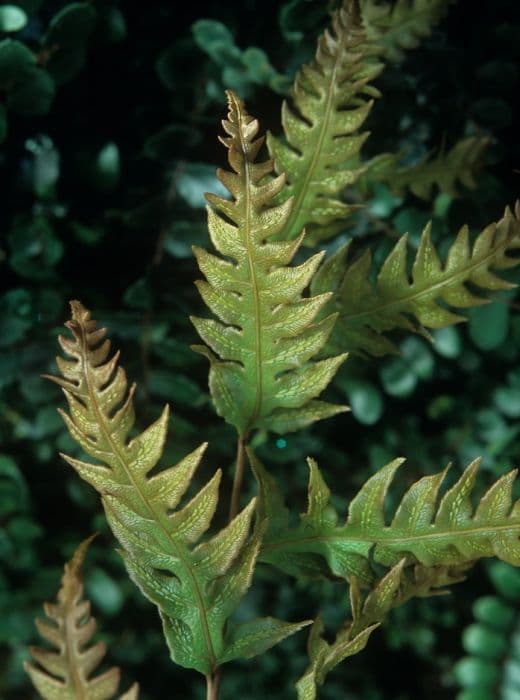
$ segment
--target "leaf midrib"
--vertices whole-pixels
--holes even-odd
[[[282,540],[264,543],[261,548],[261,554],[278,550],[291,545],[300,545],[308,543],[332,543],[337,542],[341,543],[384,544],[414,543],[419,541],[444,539],[451,540],[469,535],[476,537],[482,536],[501,531],[516,530],[520,531],[520,519],[515,523],[499,525],[492,523],[486,526],[474,527],[465,527],[455,530],[446,530],[409,535],[387,536],[386,531],[390,532],[392,527],[388,527],[374,535],[356,535],[337,533],[333,534],[301,535],[296,530],[293,535]],[[435,528],[435,523],[430,526]]]
[[[74,691],[77,700],[88,700],[86,684],[88,686],[87,678],[84,685],[79,669],[78,658],[74,643],[75,632],[76,630],[73,615],[70,615],[71,610],[73,613],[75,606],[75,598],[73,594],[71,597],[67,597],[65,608],[65,650]]]
[[[295,193],[292,209],[284,229],[288,234],[282,237],[288,239],[292,236],[293,225],[297,222],[307,197],[307,192],[314,177],[315,171],[320,159],[322,146],[328,131],[332,109],[333,92],[332,87],[335,81],[336,75],[340,61],[340,56],[344,48],[346,41],[346,30],[341,35],[341,37],[337,37],[338,43],[338,49],[336,53],[332,72],[330,73],[326,87],[326,105],[324,118],[319,129],[317,147],[313,149],[310,164],[306,171],[302,184],[299,190],[294,185]]]
[[[94,410],[96,421],[104,437],[120,463],[131,484],[155,522],[157,522],[167,539],[171,544],[176,556],[183,565],[192,585],[192,591],[194,591],[211,667],[215,667],[216,659],[202,594],[199,584],[184,553],[170,533],[163,520],[163,515],[154,508],[147,498],[143,490],[128,467],[124,455],[115,442],[106,426],[104,416],[98,405],[96,394],[92,386],[88,360],[88,345],[86,339],[86,331],[81,325],[81,335],[82,367],[91,404]]]
[[[262,361],[263,355],[260,293],[254,261],[254,247],[252,243],[252,206],[251,195],[252,181],[249,160],[242,130],[242,113],[239,105],[235,104],[238,119],[237,130],[244,164],[245,194],[244,234],[243,241],[246,249],[252,296],[255,332],[254,336],[255,386],[255,398],[251,415],[242,437],[246,435],[251,427],[253,427],[260,412],[263,399],[263,376]]]

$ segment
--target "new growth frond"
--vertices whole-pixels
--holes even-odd
[[[307,297],[302,296],[322,258],[322,254],[315,255],[296,267],[290,264],[302,241],[303,233],[294,241],[272,241],[290,217],[292,198],[275,205],[275,198],[285,188],[285,176],[267,179],[272,172],[272,160],[256,162],[264,138],[258,136],[258,122],[246,112],[242,103],[233,93],[228,92],[229,116],[223,123],[226,134],[221,140],[228,150],[228,158],[232,171],[217,170],[217,174],[232,196],[231,200],[209,194],[208,223],[212,242],[221,257],[194,246],[199,266],[206,279],[198,282],[197,286],[204,301],[219,320],[193,317],[192,321],[206,345],[193,348],[210,360],[210,389],[218,413],[244,437],[252,428],[266,428],[280,433],[301,428],[315,421],[343,411],[347,408],[316,400],[347,356],[343,354],[317,362],[312,359],[326,343],[336,319],[336,314],[327,315],[316,323],[314,319],[330,297],[330,293]]]

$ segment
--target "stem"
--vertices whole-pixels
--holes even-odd
[[[229,522],[237,515],[239,508],[239,502],[245,468],[246,454],[245,450],[246,444],[246,437],[239,436],[237,443],[237,451],[235,472],[231,499],[229,515]]]
[[[220,671],[218,668],[214,673],[206,675],[206,687],[207,689],[206,700],[218,700],[219,689],[220,685]]]

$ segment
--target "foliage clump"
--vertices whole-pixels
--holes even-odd
[[[390,649],[414,647],[414,658],[435,658],[435,628],[454,625],[456,610],[448,602],[422,601],[465,579],[477,559],[494,556],[518,565],[520,526],[514,471],[515,418],[519,417],[513,303],[520,230],[518,206],[505,209],[516,194],[482,173],[485,157],[495,164],[507,156],[496,148],[508,107],[496,97],[507,81],[493,82],[491,122],[482,99],[466,111],[443,108],[435,88],[421,75],[423,56],[442,72],[441,25],[451,3],[441,0],[392,3],[344,0],[319,38],[315,57],[311,59],[306,36],[325,25],[325,6],[311,8],[304,0],[283,2],[277,19],[289,60],[280,62],[282,42],[269,57],[260,47],[243,48],[227,24],[206,18],[192,24],[191,39],[175,43],[156,56],[156,84],[150,78],[151,47],[131,63],[132,102],[146,84],[146,109],[128,110],[124,85],[112,85],[98,67],[123,53],[135,25],[132,8],[78,2],[59,8],[54,17],[36,6],[0,10],[0,136],[11,164],[27,148],[6,200],[6,250],[0,251],[13,289],[0,296],[0,432],[16,459],[0,454],[0,560],[7,562],[14,584],[0,576],[0,608],[7,627],[0,635],[12,648],[30,638],[36,602],[50,596],[56,573],[42,569],[46,549],[62,541],[63,552],[81,538],[80,527],[117,537],[128,578],[111,547],[93,547],[87,590],[102,613],[111,616],[121,647],[113,646],[125,664],[144,667],[139,673],[150,688],[169,670],[162,670],[160,627],[140,601],[140,592],[158,608],[170,658],[205,677],[208,697],[216,700],[223,673],[226,692],[241,693],[241,676],[222,666],[260,654],[289,637],[270,659],[284,669],[281,695],[304,668],[302,635],[295,634],[316,616],[308,642],[307,670],[295,685],[300,700],[313,700],[326,682],[343,697],[348,677],[338,664],[365,648],[382,643],[382,633]],[[66,356],[57,360],[69,410],[55,417],[56,394],[36,376],[46,364],[64,302],[71,295],[88,301],[124,350],[125,363],[139,386],[130,385],[103,331],[80,302],[72,302],[71,335],[59,339]],[[230,170],[218,170],[205,161],[211,148],[209,125],[228,94],[228,117],[223,121]],[[41,652],[44,670],[27,666],[37,686],[50,672],[50,698],[71,676],[74,659]],[[81,103],[82,85],[95,85],[117,108],[113,119],[89,91],[89,127],[69,117],[68,94]],[[269,91],[284,95],[281,135],[273,127],[264,146],[260,123],[245,110],[271,114]],[[61,504],[38,515],[30,497],[37,474],[25,464],[46,468],[45,502]],[[311,455],[307,508],[299,519],[291,516],[305,486],[304,456]],[[0,689],[22,686],[16,667],[0,667]],[[358,679],[363,694],[378,696],[360,655]],[[191,346],[210,361],[208,393],[204,365],[189,347],[195,340],[188,314],[205,345]],[[259,660],[251,693],[262,693],[269,661]],[[508,76],[507,62],[479,69],[479,87],[496,71]],[[65,477],[53,457],[58,449],[73,468]],[[437,469],[455,454],[464,472]],[[409,50],[423,44],[415,69],[405,60]],[[195,283],[209,314],[192,290],[196,262],[204,278]],[[190,695],[189,674],[178,676],[179,694]],[[170,121],[164,125],[164,91],[170,91]],[[226,466],[237,449],[233,487]],[[267,21],[268,10],[255,19],[259,37]],[[106,697],[115,694],[114,672],[108,674]],[[396,455],[408,454],[411,466],[401,470]],[[210,251],[202,215],[206,194]],[[467,396],[454,396],[453,387],[464,384]],[[190,82],[177,79],[188,62]],[[175,402],[174,421],[164,400]],[[472,80],[458,80],[469,94]],[[84,673],[83,685],[98,682]],[[97,511],[96,490],[105,510]],[[73,139],[81,131],[80,153]]]

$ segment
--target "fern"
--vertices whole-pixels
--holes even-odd
[[[301,517],[299,526],[293,529],[288,526],[288,518],[274,481],[252,455],[261,495],[260,514],[271,522],[262,546],[261,559],[293,575],[325,575],[346,578],[354,576],[369,586],[374,578],[372,562],[392,567],[402,558],[428,567],[445,566],[456,567],[471,563],[483,557],[495,556],[509,563],[520,565],[520,500],[513,505],[511,493],[516,471],[500,478],[485,494],[474,511],[470,498],[478,468],[478,459],[471,463],[454,486],[449,489],[437,506],[438,493],[447,471],[422,478],[408,489],[389,526],[385,522],[384,506],[385,496],[397,469],[404,460],[398,459],[388,464],[366,482],[351,503],[346,521],[339,524],[339,515],[330,503],[330,492],[315,462],[309,458],[308,510]]]
[[[371,109],[372,99],[380,93],[368,83],[381,72],[382,66],[374,60],[375,49],[367,40],[361,24],[357,3],[352,0],[345,0],[342,8],[335,13],[332,22],[332,31],[326,30],[319,40],[316,56],[312,63],[303,67],[296,77],[290,103],[284,101],[282,111],[282,123],[287,144],[268,134],[267,145],[274,160],[277,173],[286,173],[288,185],[283,195],[283,202],[292,196],[295,200],[292,209],[278,234],[279,238],[288,240],[297,237],[305,226],[307,233],[305,243],[311,245],[336,233],[354,208],[341,200],[340,195],[347,185],[353,184],[364,169],[346,167],[347,162],[355,158],[369,133],[358,133]]]
[[[168,406],[156,421],[142,433],[128,441],[134,422],[133,399],[135,384],[128,391],[125,371],[117,366],[118,353],[108,360],[110,341],[103,340],[106,330],[97,328],[88,311],[78,301],[72,301],[72,320],[66,324],[73,334],[73,340],[60,337],[60,345],[73,361],[56,358],[64,379],[49,377],[63,387],[71,415],[61,412],[71,435],[88,454],[101,464],[92,464],[64,455],[65,460],[89,483],[100,492],[110,526],[123,547],[123,557],[130,576],[148,598],[158,606],[173,661],[209,676],[221,664],[239,656],[251,656],[261,652],[300,628],[305,623],[291,624],[269,618],[255,620],[238,626],[228,624],[228,619],[249,587],[260,543],[261,529],[248,540],[251,518],[255,504],[254,498],[224,529],[205,541],[199,542],[209,526],[217,506],[220,471],[180,510],[175,510],[188,487],[206,446],[201,446],[175,466],[150,475],[162,453],[168,425]]]
[[[422,39],[429,36],[437,23],[442,19],[453,0],[398,0],[394,3],[390,2],[378,2],[378,0],[361,0],[361,8],[363,21],[368,37],[379,47],[382,54],[387,60],[395,62],[402,60],[406,50],[416,48]]]
[[[519,259],[507,255],[520,247],[520,203],[516,204],[515,215],[508,208],[501,220],[486,227],[470,247],[467,226],[460,230],[448,253],[446,262],[442,264],[431,241],[429,225],[424,230],[412,269],[411,281],[408,274],[407,236],[402,236],[381,267],[375,284],[369,279],[373,261],[368,250],[359,258],[348,264],[349,243],[341,248],[325,262],[314,278],[310,289],[314,294],[335,290],[336,295],[326,310],[339,312],[339,318],[324,352],[352,351],[362,354],[382,355],[397,350],[387,334],[395,329],[426,333],[426,328],[440,328],[465,319],[447,307],[464,308],[486,303],[487,299],[468,290],[468,284],[477,289],[494,291],[515,286],[494,274],[518,265]]]
[[[352,577],[350,587],[350,603],[352,619],[342,626],[333,643],[328,643],[322,636],[324,628],[321,619],[317,618],[309,634],[308,649],[311,664],[297,684],[298,700],[315,700],[318,686],[322,685],[326,676],[332,670],[343,660],[358,653],[364,649],[372,632],[383,623],[391,609],[401,605],[413,597],[423,597],[447,593],[444,587],[464,580],[465,567],[434,567],[430,568],[416,565],[412,573],[404,566],[406,562],[402,558],[380,581],[379,579],[362,601],[357,579]]]
[[[291,199],[277,206],[271,203],[284,187],[283,175],[265,182],[265,178],[272,170],[272,161],[254,162],[264,139],[256,138],[259,123],[248,115],[239,99],[229,91],[229,117],[223,124],[228,137],[221,139],[229,151],[228,156],[233,172],[218,170],[217,175],[233,196],[232,202],[215,195],[206,195],[212,206],[208,208],[209,231],[215,248],[228,259],[219,258],[198,247],[193,247],[199,266],[208,281],[199,281],[197,286],[204,301],[220,320],[191,318],[198,332],[208,346],[194,346],[210,360],[210,389],[218,413],[236,428],[241,436],[246,436],[252,428],[261,427],[280,432],[298,429],[317,420],[347,409],[315,400],[329,382],[344,359],[344,354],[317,362],[309,361],[324,346],[337,316],[332,314],[313,325],[314,318],[330,297],[328,293],[304,299],[300,294],[308,284],[322,257],[319,253],[297,267],[288,267],[302,240],[302,235],[294,242],[266,242],[267,238],[279,233],[291,212]]]
[[[441,152],[433,158],[426,157],[418,163],[407,166],[400,166],[400,154],[384,153],[370,160],[366,165],[367,170],[360,180],[360,187],[365,190],[375,183],[380,182],[385,183],[397,194],[401,194],[408,189],[416,196],[426,200],[430,199],[434,187],[454,197],[458,194],[457,185],[459,181],[469,189],[475,188],[477,183],[475,177],[482,165],[484,155],[490,143],[490,138],[475,136],[460,140],[447,153]]]
[[[36,625],[41,636],[54,647],[57,651],[31,647],[30,652],[37,666],[25,661],[24,666],[40,696],[48,700],[106,700],[116,694],[120,680],[120,669],[115,667],[95,677],[91,677],[106,653],[106,646],[102,641],[89,646],[96,629],[96,621],[90,614],[90,602],[83,599],[82,564],[92,537],[83,542],[76,550],[72,558],[65,566],[60,589],[58,593],[57,602],[44,604],[44,610],[49,621],[36,620]],[[120,700],[138,700],[138,685],[134,684],[127,692],[120,696]]]

